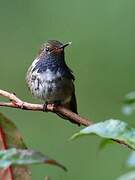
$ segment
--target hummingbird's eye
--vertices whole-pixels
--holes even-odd
[[[49,47],[46,47],[46,51],[48,52],[49,51]]]

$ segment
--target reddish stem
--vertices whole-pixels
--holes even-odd
[[[6,179],[10,180],[14,180],[13,175],[13,170],[11,166],[10,167],[5,169],[2,171],[1,172],[2,180],[8,180]],[[9,148],[8,147],[6,141],[6,137],[4,132],[1,126],[0,128],[0,136],[1,146],[1,150],[5,150]]]

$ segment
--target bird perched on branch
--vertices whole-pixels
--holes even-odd
[[[77,113],[77,104],[76,102],[74,82],[75,78],[72,72],[65,62],[64,50],[67,46],[71,44],[71,42],[64,44],[58,41],[54,40],[50,40],[43,44],[40,50],[38,55],[29,68],[27,73],[26,80],[29,88],[32,94],[36,97],[41,99],[45,102],[45,106],[50,103],[56,105],[62,105],[75,113]],[[58,115],[64,118],[67,118],[62,116],[59,113]],[[72,121],[69,119],[71,122],[76,123]],[[77,124],[79,125],[81,124],[75,123]]]

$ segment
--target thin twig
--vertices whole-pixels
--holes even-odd
[[[15,95],[6,91],[0,90],[0,96],[2,96],[6,98],[10,99],[10,102],[0,102],[0,106],[8,107],[17,108],[24,110],[42,111],[44,110],[44,105],[42,104],[34,104],[26,102],[25,102],[20,99]],[[61,114],[62,115],[67,117],[68,118],[73,120],[73,121],[85,126],[91,125],[92,123],[93,122],[88,120],[84,118],[83,118],[67,109],[62,106],[55,106],[52,104],[48,104],[47,107],[47,111],[53,112],[56,113],[56,112]]]
[[[18,98],[15,94],[7,92],[8,91],[0,90],[0,96],[4,97],[10,100],[10,102],[0,102],[0,106],[7,107],[16,108],[24,110],[43,111],[44,111],[44,104],[34,104],[22,101],[22,100]],[[77,123],[82,125],[87,126],[94,124],[93,122],[87,119],[82,117],[66,108],[62,106],[55,106],[52,104],[48,104],[46,108],[48,109],[46,110],[54,113],[58,113],[62,115],[63,116],[67,117],[67,121],[69,117],[70,120],[72,120]],[[133,148],[129,146],[129,145],[122,141],[113,139],[112,140],[118,143],[126,146],[131,149],[133,149]]]

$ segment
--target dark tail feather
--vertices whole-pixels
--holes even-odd
[[[78,114],[77,109],[77,105],[75,93],[73,93],[70,103],[70,110],[75,113]]]
[[[75,93],[73,93],[70,103],[64,105],[64,107],[68,108],[69,109],[73,112],[77,114],[78,114],[77,111],[77,105]],[[61,115],[62,114],[56,113],[57,115],[65,119],[71,120],[69,121],[71,122],[78,125],[79,127],[80,125],[81,124],[74,121],[73,120]]]
[[[70,110],[75,113],[78,114],[77,109],[77,103],[75,93],[73,93],[70,103]],[[69,120],[73,123],[78,124],[79,127],[80,125],[80,123],[78,123],[72,120]]]

